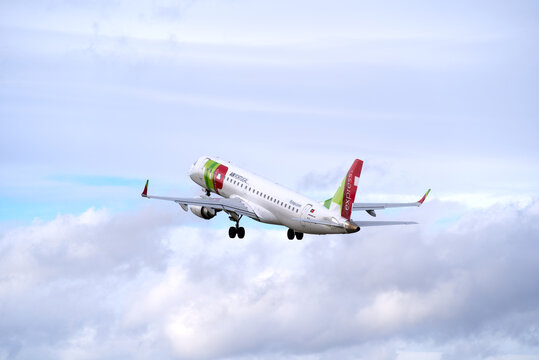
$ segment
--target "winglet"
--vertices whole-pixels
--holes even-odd
[[[141,194],[142,197],[147,197],[147,193],[149,180],[147,180],[143,191]]]
[[[428,189],[428,190],[425,194],[418,202],[420,204],[422,204],[428,195],[430,193],[431,189]]]

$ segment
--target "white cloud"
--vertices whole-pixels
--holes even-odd
[[[115,215],[91,209],[80,216],[61,216],[53,220],[7,231],[0,238],[0,310],[3,321],[0,327],[0,349],[11,357],[26,358],[40,352],[52,358],[180,357],[193,359],[258,357],[271,359],[277,356],[302,359],[332,357],[348,358],[359,350],[368,358],[402,358],[415,351],[427,358],[433,354],[499,356],[506,354],[537,354],[539,346],[534,336],[539,313],[535,300],[539,294],[539,289],[531,274],[539,271],[535,257],[538,217],[536,203],[528,208],[503,207],[470,213],[451,230],[424,232],[420,228],[367,229],[350,236],[308,236],[302,241],[289,242],[283,230],[260,230],[256,224],[248,224],[247,239],[230,240],[223,229],[192,228],[178,223],[176,213],[155,212],[155,208],[133,213]],[[470,337],[476,338],[476,347],[462,347]]]

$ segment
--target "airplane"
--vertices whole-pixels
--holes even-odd
[[[189,206],[192,213],[201,218],[208,220],[214,217],[221,211],[227,213],[231,221],[235,222],[235,226],[230,227],[228,233],[231,239],[237,235],[241,240],[245,235],[245,228],[239,226],[240,220],[245,216],[260,222],[288,227],[287,236],[289,240],[301,240],[304,234],[345,234],[358,232],[361,227],[374,226],[418,224],[410,221],[367,221],[351,220],[352,211],[363,210],[375,218],[376,211],[388,208],[421,206],[429,193],[430,188],[419,201],[408,203],[354,203],[358,184],[364,162],[356,158],[333,197],[321,202],[316,201],[215,157],[203,156],[194,162],[189,171],[190,178],[203,189],[204,195],[193,198],[148,195],[148,179],[141,196],[146,198],[172,201],[180,205],[184,211],[188,211]],[[221,197],[210,197],[211,192]]]

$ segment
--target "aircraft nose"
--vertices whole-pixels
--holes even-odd
[[[202,177],[202,170],[199,165],[198,167],[199,161],[197,161],[190,167],[189,172],[189,176],[195,183],[200,184]]]
[[[194,180],[196,173],[196,164],[194,164],[190,167],[189,172],[189,177]]]

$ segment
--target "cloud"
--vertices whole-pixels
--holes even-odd
[[[125,282],[140,276],[143,271],[165,269],[168,251],[161,243],[161,235],[164,224],[170,223],[172,217],[161,212],[147,210],[136,214],[110,215],[106,211],[90,209],[80,216],[64,215],[45,223],[36,222],[32,225],[3,232],[0,243],[0,298],[2,317],[0,328],[1,347],[13,355],[21,350],[23,355],[30,351],[44,350],[48,347],[71,341],[70,337],[89,338],[104,326],[109,326],[111,308],[119,305],[109,297],[111,292],[119,291]]]
[[[303,358],[350,357],[359,350],[369,358],[397,358],[399,351],[435,351],[450,357],[466,354],[468,358],[501,355],[524,349],[535,355],[539,350],[537,332],[539,287],[533,275],[539,271],[536,255],[539,247],[536,241],[539,230],[539,204],[535,202],[526,208],[502,206],[467,213],[458,223],[442,231],[426,232],[420,227],[405,227],[397,229],[365,229],[352,236],[308,236],[302,241],[289,242],[283,230],[261,230],[257,225],[247,224],[247,238],[241,241],[228,239],[224,230],[183,226],[174,213],[157,212],[154,207],[117,215],[91,209],[79,216],[64,215],[51,221],[5,231],[0,237],[0,312],[3,320],[0,326],[0,350],[14,358],[28,358],[38,353],[54,358],[175,357],[193,359],[256,357],[270,359],[276,357]]]

